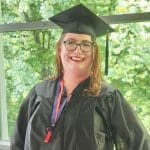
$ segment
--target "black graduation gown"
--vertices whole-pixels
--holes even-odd
[[[119,91],[111,88],[107,86],[103,86],[102,90],[99,96],[90,96],[81,94],[83,90],[89,83],[89,79],[83,82],[77,86],[73,92],[69,103],[65,107],[53,131],[51,141],[47,144],[44,143],[44,138],[47,132],[47,128],[49,127],[50,119],[50,114],[52,107],[56,90],[56,86],[57,80],[47,80],[42,82],[37,85],[32,89],[23,103],[20,109],[14,133],[11,139],[11,150],[113,150],[114,144],[117,150],[150,150],[150,138],[148,134],[140,123],[132,110]]]

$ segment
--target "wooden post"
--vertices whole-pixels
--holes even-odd
[[[0,140],[8,140],[8,126],[7,113],[7,109],[6,94],[5,80],[5,76],[4,61],[4,56],[3,45],[2,34],[0,34]],[[2,18],[1,5],[1,0],[0,1],[0,23],[2,22]]]

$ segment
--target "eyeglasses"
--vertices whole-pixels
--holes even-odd
[[[76,50],[77,46],[79,45],[82,52],[87,52],[91,51],[94,45],[94,43],[87,41],[83,41],[79,44],[77,44],[77,41],[73,40],[66,40],[65,42],[64,40],[65,47],[67,51],[72,51]]]

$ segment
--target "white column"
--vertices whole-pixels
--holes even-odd
[[[8,138],[8,127],[7,112],[7,108],[6,95],[5,76],[4,61],[4,56],[3,45],[2,34],[0,34],[0,140],[7,140]],[[0,25],[2,21],[1,3],[1,0],[0,1]]]

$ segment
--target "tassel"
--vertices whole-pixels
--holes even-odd
[[[106,38],[106,45],[105,58],[105,75],[109,75],[108,74],[109,60],[109,31],[107,31]]]
[[[52,136],[52,132],[49,130],[46,135],[44,139],[44,143],[46,143],[46,144],[50,141]]]

